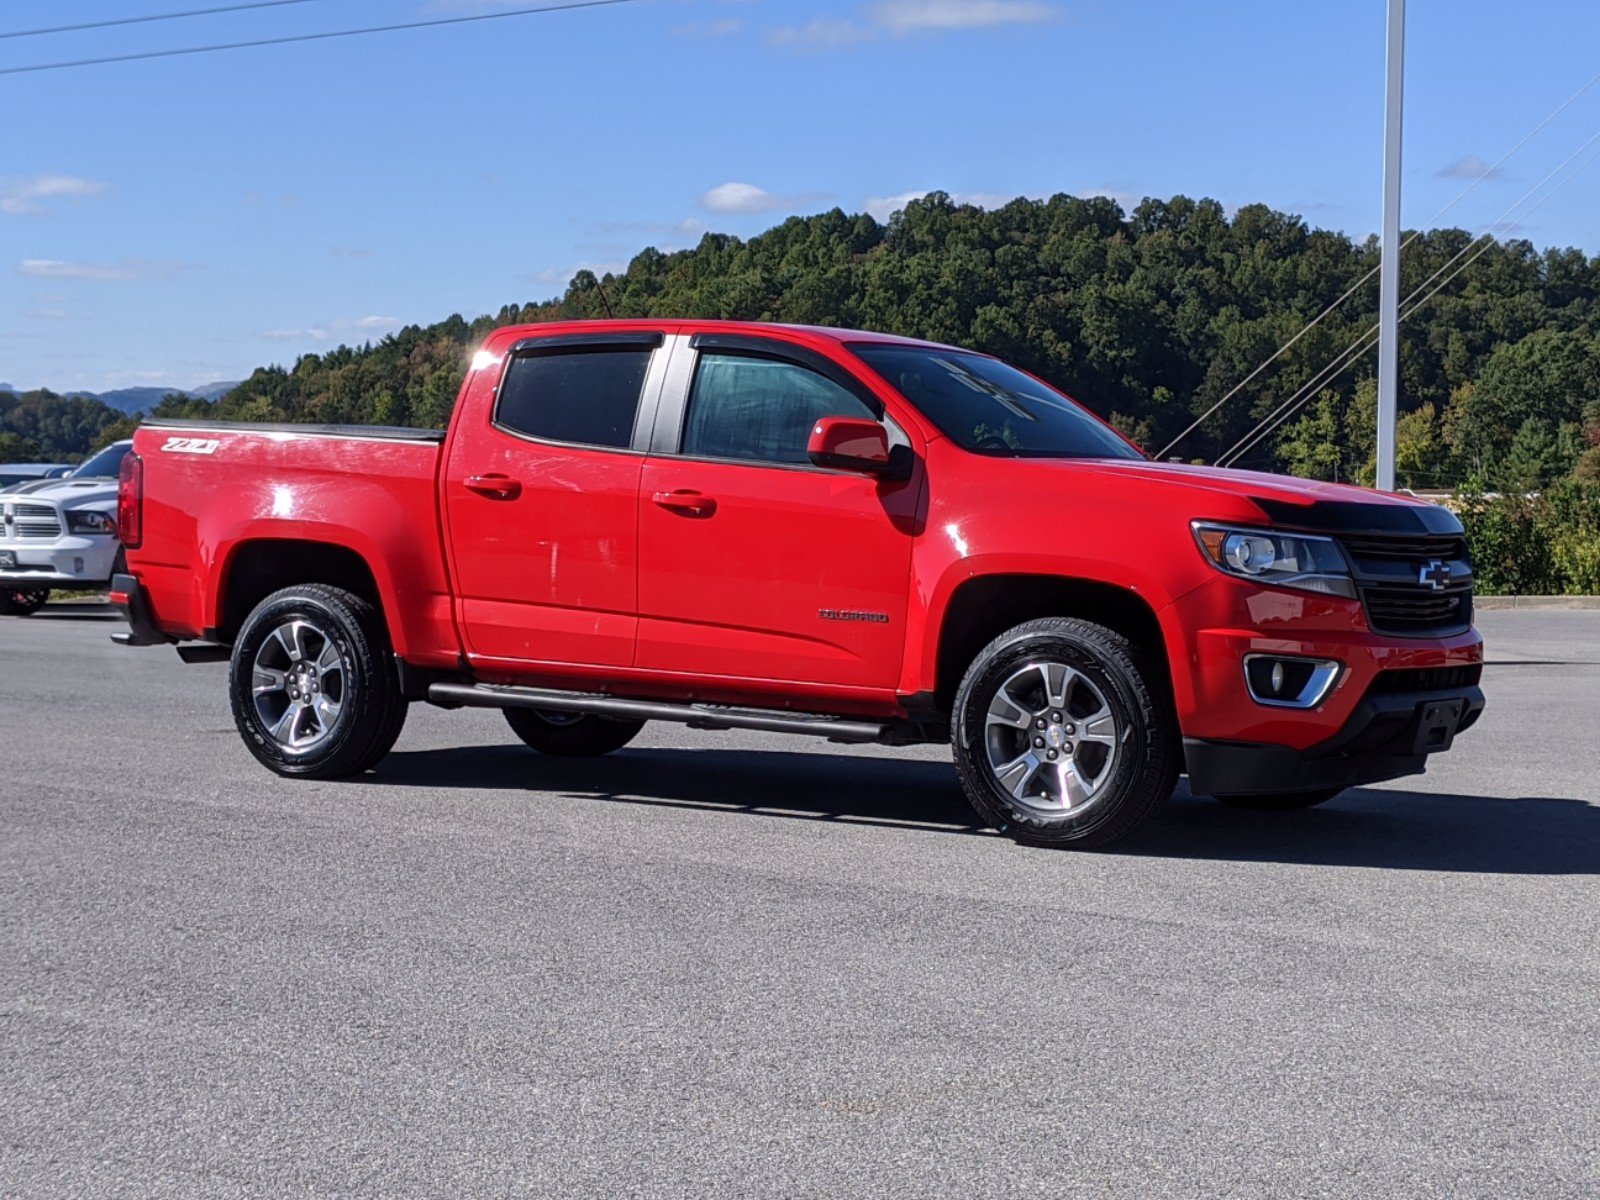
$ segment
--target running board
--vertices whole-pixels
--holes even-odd
[[[772,710],[627,699],[605,695],[486,684],[433,683],[426,691],[429,702],[445,707],[527,708],[644,720],[674,721],[701,730],[743,729],[819,736],[838,743],[877,743],[890,741],[894,725]]]

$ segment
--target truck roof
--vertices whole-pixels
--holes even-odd
[[[548,322],[500,327],[495,334],[504,335],[513,332],[518,336],[531,337],[590,332],[601,333],[611,330],[658,330],[674,332],[703,332],[742,333],[754,335],[777,333],[798,334],[810,339],[835,343],[868,342],[897,344],[958,351],[964,348],[884,332],[775,322],[681,318],[626,318]]]

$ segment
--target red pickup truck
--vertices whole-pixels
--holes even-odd
[[[320,779],[367,771],[394,746],[410,702],[500,708],[517,737],[548,755],[599,755],[625,746],[648,720],[811,734],[839,742],[951,742],[964,791],[980,815],[1024,843],[1092,847],[1123,837],[1163,803],[1184,771],[1193,791],[1254,809],[1303,808],[1350,786],[1416,773],[1481,714],[1482,641],[1472,627],[1472,572],[1460,524],[1446,509],[1390,495],[1278,476],[1157,463],[1043,381],[984,354],[874,333],[707,321],[612,321],[513,327],[493,332],[471,362],[448,431],[146,421],[124,466],[118,518],[129,566],[112,589],[130,624],[124,644],[176,643],[185,660],[230,658],[232,709],[247,748],[273,772]]]

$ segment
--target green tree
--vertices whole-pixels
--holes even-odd
[[[0,463],[12,463],[38,461],[42,459],[42,451],[37,443],[11,431],[0,431]]]

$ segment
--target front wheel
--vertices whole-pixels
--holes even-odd
[[[592,757],[610,753],[628,744],[644,727],[644,721],[612,719],[595,715],[508,707],[502,711],[509,726],[526,745],[543,754],[558,757]]]
[[[1322,804],[1341,794],[1345,790],[1338,787],[1300,792],[1217,795],[1213,798],[1227,806],[1244,810],[1263,811],[1294,811]]]
[[[27,616],[33,614],[47,602],[50,595],[50,589],[33,589],[10,586],[0,588],[0,615],[17,616]]]
[[[267,768],[283,776],[319,779],[349,777],[372,767],[395,744],[408,708],[399,688],[382,614],[367,600],[342,589],[320,584],[305,584],[282,589],[264,599],[246,619],[233,648],[230,681],[233,717],[247,747]]]
[[[1021,843],[1054,847],[1099,848],[1123,838],[1150,817],[1171,795],[1178,773],[1176,724],[1155,667],[1119,633],[1079,618],[1047,618],[1022,624],[993,641],[977,656],[958,689],[951,722],[955,762],[967,797],[978,814]]]

